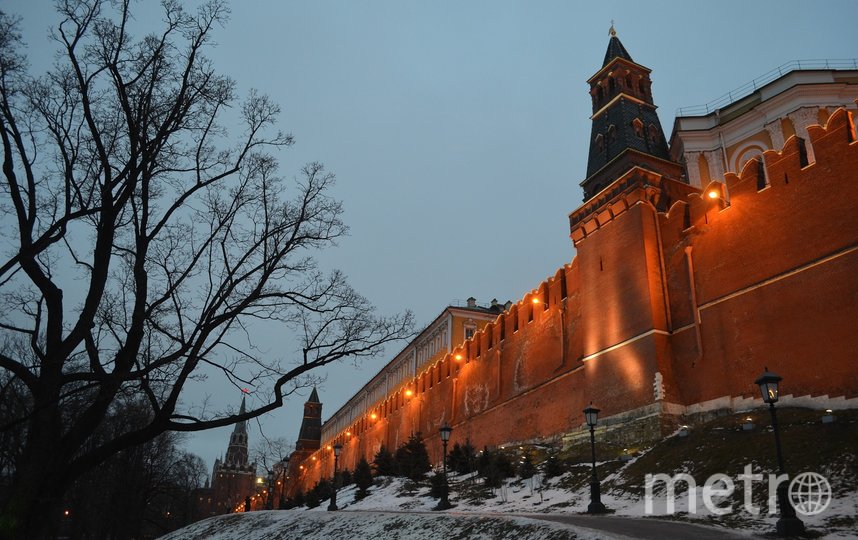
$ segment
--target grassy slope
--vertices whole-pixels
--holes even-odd
[[[700,488],[708,476],[721,472],[735,479],[742,473],[746,464],[753,464],[753,472],[767,475],[776,469],[775,441],[768,409],[748,413],[727,415],[701,425],[692,427],[687,437],[671,436],[649,448],[638,450],[638,457],[626,464],[614,459],[599,466],[599,475],[604,479],[603,492],[630,500],[640,499],[644,494],[644,481],[647,473],[687,473],[694,477]],[[835,505],[817,518],[804,519],[809,524],[830,532],[858,530],[856,515],[856,498],[858,494],[858,411],[838,411],[835,423],[822,424],[820,411],[795,408],[778,408],[777,412],[786,469],[792,475],[807,471],[819,472],[827,477],[831,483]],[[771,521],[741,511],[725,516],[696,516],[703,521],[734,527],[766,529]],[[572,474],[563,478],[567,489],[573,490],[586,488],[586,467],[572,465]],[[588,461],[587,448],[577,447],[562,454],[569,463],[582,463]],[[764,484],[757,482],[754,486],[754,504],[765,507],[768,490]],[[624,449],[600,445],[599,451],[601,459],[621,456]],[[735,509],[742,509],[742,484],[736,481],[736,489],[730,501]],[[750,431],[743,431],[741,425],[749,416],[756,427]],[[685,484],[678,484],[678,491],[685,491]],[[681,515],[675,517],[694,518]]]

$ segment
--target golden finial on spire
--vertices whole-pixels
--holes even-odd
[[[614,27],[614,21],[612,18],[611,23],[611,25],[609,30],[609,34],[611,37],[615,37],[617,33]]]

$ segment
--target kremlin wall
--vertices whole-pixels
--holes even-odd
[[[855,123],[858,71],[834,72],[841,103],[819,103],[807,117],[825,124],[793,125],[781,148],[767,138],[768,148],[748,155],[738,172],[730,172],[730,163],[720,163],[720,177],[695,168],[716,164],[683,160],[679,145],[691,146],[695,135],[675,131],[669,147],[653,110],[648,69],[635,63],[614,35],[602,68],[590,81],[594,102],[593,133],[584,204],[568,216],[575,258],[516,302],[497,310],[467,340],[451,343],[439,354],[407,364],[409,370],[370,394],[364,389],[322,426],[319,440],[301,442],[289,463],[286,496],[305,490],[333,472],[332,444],[342,444],[339,468],[353,469],[361,456],[370,461],[383,444],[393,450],[416,431],[424,435],[433,463],[442,460],[438,430],[445,422],[454,427],[449,445],[469,439],[476,447],[548,441],[572,444],[584,433],[582,409],[592,402],[602,409],[597,438],[637,442],[659,438],[700,415],[762,406],[754,380],[767,368],[783,376],[783,403],[820,408],[858,408],[858,146]],[[756,107],[741,103],[730,122],[742,122]],[[807,108],[806,89],[796,86],[797,107]],[[770,104],[785,95],[781,90],[772,98],[758,99]],[[710,161],[721,153],[715,148],[705,150]]]

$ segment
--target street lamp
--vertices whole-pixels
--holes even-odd
[[[286,499],[285,495],[286,491],[286,482],[285,484],[287,470],[290,458],[289,456],[281,458],[280,466],[281,464],[278,483],[280,487],[280,491],[278,509],[285,509],[286,503]]]
[[[445,510],[452,507],[448,498],[449,486],[447,478],[447,444],[450,438],[451,433],[453,429],[449,424],[445,423],[439,430],[443,448],[443,482],[441,498],[434,510]]]
[[[274,472],[273,467],[271,471],[270,469],[267,474],[268,486],[267,490],[266,509],[271,511],[273,508],[273,502],[274,480]]]
[[[779,400],[779,383],[783,378],[769,371],[766,366],[764,373],[754,381],[759,386],[763,401],[769,405],[776,447],[776,451],[780,475],[786,475],[776,417],[775,403]],[[802,534],[805,530],[803,522],[796,515],[795,510],[789,501],[787,484],[782,482],[777,487],[777,499],[780,510],[780,516],[776,524],[776,531],[779,536],[794,536]]]
[[[607,509],[600,500],[600,486],[596,469],[595,439],[594,430],[597,423],[599,409],[593,406],[592,401],[589,406],[583,410],[585,417],[586,424],[589,426],[592,458],[592,475],[590,484],[591,490],[591,500],[587,512],[591,514],[597,514],[606,513]]]
[[[338,510],[336,501],[337,491],[337,473],[338,459],[342,449],[342,445],[338,443],[333,445],[333,451],[335,459],[334,466],[334,472],[332,492],[329,505],[327,509],[329,511],[334,511]]]

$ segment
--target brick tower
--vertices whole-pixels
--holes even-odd
[[[253,494],[256,469],[256,463],[250,463],[248,456],[248,438],[246,422],[242,421],[236,424],[231,435],[225,459],[216,459],[213,469],[212,482],[212,513],[217,514],[227,513],[232,510],[248,496]],[[239,414],[246,413],[245,398],[242,398]]]
[[[580,312],[589,314],[580,321],[587,375],[597,380],[618,382],[602,385],[597,396],[602,401],[623,400],[639,403],[653,402],[653,384],[666,387],[668,394],[677,390],[672,378],[670,340],[671,318],[658,214],[696,190],[685,183],[682,166],[671,160],[651,92],[650,69],[634,62],[611,26],[611,35],[602,68],[588,81],[593,102],[592,131],[586,179],[581,184],[584,191],[584,204],[570,215],[570,234],[576,249],[580,275]],[[653,421],[659,422],[661,401],[664,397],[659,394],[651,412]],[[656,424],[646,429],[661,430]]]
[[[300,480],[305,473],[303,462],[321,447],[322,418],[322,404],[319,400],[317,391],[314,386],[310,396],[304,406],[304,413],[295,450],[290,456],[287,476],[294,481],[287,483],[285,497],[294,497],[301,484]]]
[[[319,400],[318,394],[316,388],[314,387],[308,400],[304,405],[304,413],[298,439],[296,443],[296,451],[314,451],[320,448],[321,434],[321,423],[322,405]]]

